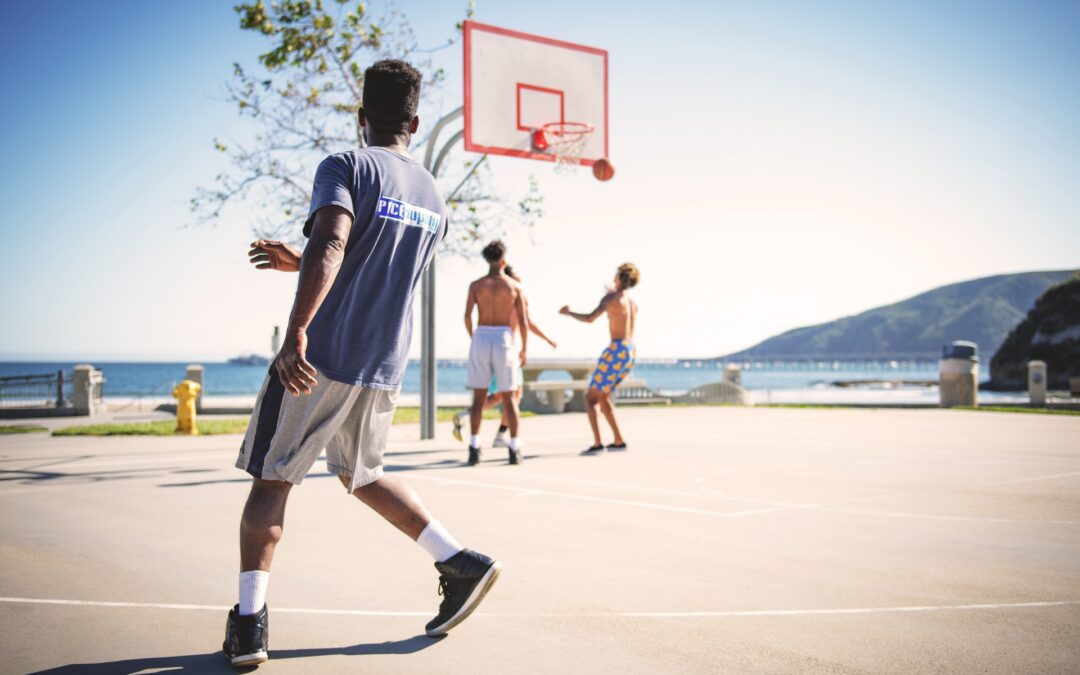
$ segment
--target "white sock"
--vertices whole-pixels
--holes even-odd
[[[439,521],[432,520],[421,533],[416,541],[436,562],[444,562],[464,549]]]
[[[510,449],[517,450],[519,449],[518,438],[516,437],[511,437],[509,444]]]
[[[239,573],[239,615],[250,615],[259,612],[265,604],[269,579],[269,572],[258,570]]]
[[[470,447],[476,448],[480,448],[480,437],[478,434],[470,435]]]

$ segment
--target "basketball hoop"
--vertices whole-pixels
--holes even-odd
[[[589,124],[576,122],[558,122],[546,124],[533,132],[532,141],[534,148],[542,151],[546,150],[554,157],[556,165],[555,169],[557,173],[568,173],[576,170],[587,140],[594,130],[593,126]]]

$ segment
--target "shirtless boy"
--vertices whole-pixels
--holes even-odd
[[[561,308],[560,313],[590,324],[605,313],[608,317],[611,341],[599,358],[597,367],[591,378],[586,397],[587,412],[594,439],[593,445],[584,451],[583,455],[596,455],[606,450],[625,451],[627,446],[617,424],[612,397],[615,389],[631,371],[635,357],[633,336],[638,304],[627,295],[627,291],[638,283],[641,274],[633,263],[625,263],[619,267],[614,279],[614,288],[606,294],[591,313],[573,313],[567,305]],[[599,405],[614,435],[614,442],[605,447],[602,441],[596,409]]]
[[[479,432],[490,380],[495,379],[495,394],[501,398],[510,432],[509,464],[517,464],[522,460],[518,438],[518,408],[513,393],[518,387],[519,372],[517,366],[525,364],[529,322],[524,294],[519,284],[505,274],[505,245],[497,239],[486,246],[481,253],[489,265],[489,273],[469,285],[464,325],[472,340],[468,365],[467,386],[474,391],[470,414],[470,437],[468,463],[472,467],[480,462]],[[515,321],[521,337],[520,353],[515,355],[514,331],[510,324]],[[477,328],[473,328],[473,307],[477,310]]]
[[[509,447],[509,441],[504,437],[509,428],[509,410],[504,406],[501,411],[500,427],[492,444],[493,448],[504,447]],[[453,435],[459,442],[464,440],[461,432],[464,420],[471,415],[471,408],[455,414],[453,418]],[[496,384],[493,379],[488,390],[488,395],[484,405],[484,410],[501,404],[502,398],[496,391]],[[529,331],[547,342],[554,350],[558,345],[542,331],[534,322],[530,314],[529,321]],[[518,370],[518,387],[513,391],[513,396],[519,407],[523,391],[523,374],[519,365]],[[520,285],[521,280],[508,263],[503,270],[505,274]],[[511,325],[516,339],[518,331],[518,323],[516,317],[511,319]]]

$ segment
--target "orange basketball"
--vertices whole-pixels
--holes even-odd
[[[609,181],[615,174],[615,169],[611,162],[605,158],[597,159],[592,166],[592,171],[596,179],[602,181]]]

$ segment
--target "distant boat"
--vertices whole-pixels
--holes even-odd
[[[270,364],[270,359],[266,357],[254,354],[249,354],[231,358],[226,362],[230,365],[255,366],[266,366]]]

